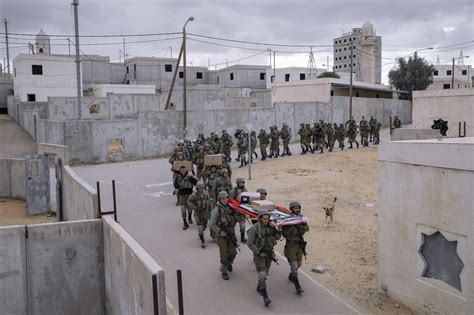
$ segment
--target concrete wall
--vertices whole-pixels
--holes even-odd
[[[63,221],[83,220],[90,219],[96,219],[98,215],[97,191],[84,181],[68,166],[64,166],[62,170],[62,201]]]
[[[69,165],[70,156],[69,149],[67,146],[58,145],[47,143],[38,143],[37,149],[37,153],[40,154],[48,153],[49,154],[55,155],[61,159],[62,161],[62,165]]]
[[[0,266],[0,302],[2,314],[27,314],[27,287],[25,235],[25,226],[6,226],[0,228],[0,244],[1,252],[0,257],[1,261]]]
[[[8,197],[21,199],[26,200],[26,189],[25,166],[25,159],[14,158],[16,159],[0,159],[0,197]]]
[[[9,95],[13,95],[13,79],[12,79],[5,77],[0,73],[0,109],[8,108],[7,103],[7,99]]]
[[[390,138],[391,141],[410,140],[435,139],[436,139],[441,136],[439,132],[439,130],[427,129],[413,129],[399,128],[397,129],[393,129],[392,134]]]
[[[66,314],[104,314],[105,297],[104,290],[104,249],[102,223],[100,219],[84,221],[66,222],[32,225],[28,226],[27,253],[28,283],[28,302],[29,314],[57,314],[58,312]]]
[[[441,118],[448,121],[448,125],[449,129],[447,133],[448,137],[459,137],[458,122],[466,122],[466,137],[474,136],[474,88],[468,88],[466,89],[436,90],[414,91],[413,96],[413,128],[418,129],[430,129],[433,121]]]
[[[384,142],[379,149],[379,201],[379,269],[378,280],[380,289],[413,309],[423,313],[462,314],[472,314],[474,307],[474,213],[473,209],[474,199],[473,191],[474,175],[474,166],[471,159],[474,154],[474,138],[459,138],[455,139]],[[439,232],[450,242],[455,242],[457,256],[464,265],[457,276],[440,269],[444,281],[423,276],[428,264],[420,251],[426,236]],[[454,254],[448,256],[445,251],[435,262],[443,261],[450,266],[457,264]],[[460,279],[461,290],[444,282],[457,277]],[[429,266],[433,269],[437,269],[434,265]]]
[[[93,93],[95,97],[106,97],[108,93],[121,94],[156,94],[156,89],[155,85],[137,85],[115,84],[100,84],[93,87]]]
[[[104,216],[103,221],[104,249],[106,306],[107,314],[154,314],[153,301],[153,295],[152,276],[156,275],[157,279],[158,289],[157,295],[160,314],[166,314],[166,299],[164,271],[140,246],[139,244],[126,233],[120,225],[113,221],[112,216]]]

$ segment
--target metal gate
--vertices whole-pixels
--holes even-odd
[[[26,191],[26,196],[28,215],[42,214],[47,212],[50,208],[50,178],[48,161],[49,159],[47,155],[39,154],[34,155],[26,155],[25,158]]]

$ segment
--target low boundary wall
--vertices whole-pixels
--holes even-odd
[[[69,165],[70,156],[69,149],[67,146],[60,145],[47,143],[38,143],[37,148],[37,153],[40,154],[53,154],[60,158],[63,162],[62,165]]]
[[[62,189],[61,193],[62,197],[62,221],[84,220],[91,219],[96,219],[98,215],[97,191],[76,174],[69,166],[64,166],[61,173],[62,175]]]
[[[25,166],[25,159],[15,158],[13,159],[0,159],[0,197],[5,197],[16,198],[26,200],[26,189]]]
[[[441,136],[439,132],[439,130],[431,129],[416,129],[396,128],[398,129],[393,129],[391,137],[391,141],[414,140],[432,139],[436,139]]]
[[[158,300],[159,314],[166,314],[166,304],[164,271],[109,215],[102,219],[40,224],[26,226],[22,225],[0,227],[0,305],[2,314],[156,314],[154,300]],[[153,291],[153,276],[156,276],[158,291]]]

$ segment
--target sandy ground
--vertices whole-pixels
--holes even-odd
[[[254,164],[252,170],[252,179],[245,184],[250,192],[259,187],[264,187],[269,191],[268,199],[278,204],[288,205],[289,201],[296,200],[302,204],[302,211],[310,220],[310,230],[305,236],[308,243],[308,256],[304,264],[309,269],[322,264],[326,270],[323,274],[310,273],[312,277],[351,303],[360,307],[366,314],[411,314],[410,310],[390,299],[386,298],[377,292],[378,248],[378,211],[377,196],[378,192],[377,147],[349,150],[336,150],[332,153],[299,155],[300,151],[296,152],[291,159],[280,158]],[[334,197],[338,198],[334,215],[334,223],[328,227],[323,229],[325,213],[322,207],[330,204]],[[235,176],[242,176],[248,179],[248,168],[235,169]],[[283,254],[284,241],[278,244],[277,250]]]
[[[8,115],[0,114],[0,158],[17,158],[24,157],[25,154],[29,154],[36,153],[36,144],[32,140],[31,136],[30,136],[12,119]]]
[[[0,226],[13,225],[26,225],[43,223],[52,222],[56,222],[57,220],[55,216],[49,217],[42,215],[28,216],[25,201],[16,199],[0,198]]]

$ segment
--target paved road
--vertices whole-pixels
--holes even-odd
[[[208,241],[208,247],[201,249],[195,225],[183,232],[179,208],[175,205],[176,197],[171,195],[170,167],[166,159],[151,160],[75,167],[75,171],[84,179],[94,187],[97,180],[101,181],[103,208],[111,209],[111,180],[115,178],[117,190],[118,215],[120,223],[165,270],[167,295],[173,305],[177,308],[176,269],[183,269],[184,305],[186,314],[264,314],[268,313],[285,314],[353,314],[357,312],[337,297],[326,290],[306,274],[301,274],[301,283],[306,292],[301,296],[296,295],[293,285],[287,279],[289,268],[283,256],[279,257],[280,265],[272,265],[268,282],[269,294],[273,302],[266,309],[261,298],[256,292],[257,276],[252,259],[252,254],[244,243],[236,258],[233,272],[229,281],[222,280],[219,269],[218,249],[214,242]],[[292,151],[299,152],[296,144]],[[256,162],[253,167],[259,167]]]

